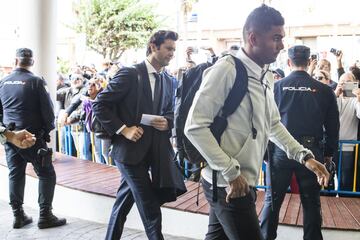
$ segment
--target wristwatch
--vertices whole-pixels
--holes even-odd
[[[306,154],[302,160],[302,164],[305,164],[307,160],[312,159],[310,158],[315,158],[313,154],[311,153],[307,153],[309,154]]]
[[[0,142],[1,144],[5,144],[7,140],[6,136],[4,134],[7,129],[5,127],[1,126],[0,127]]]

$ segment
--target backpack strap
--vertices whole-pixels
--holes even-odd
[[[236,72],[236,76],[234,84],[228,96],[225,101],[224,105],[221,112],[221,116],[225,118],[226,118],[235,112],[248,90],[248,76],[247,71],[240,59],[231,55],[233,57],[235,64]]]
[[[231,55],[234,60],[236,71],[236,75],[234,84],[227,97],[221,110],[221,113],[215,117],[213,122],[210,126],[210,129],[220,146],[221,136],[225,130],[227,126],[227,117],[233,114],[240,104],[244,97],[248,91],[248,76],[247,71],[241,60]]]
[[[231,55],[235,63],[236,73],[235,82],[226,99],[219,115],[215,117],[213,122],[210,126],[211,131],[220,146],[221,136],[226,128],[228,124],[227,117],[234,113],[240,104],[248,90],[248,76],[247,71],[245,67],[241,61],[237,58]],[[213,201],[216,202],[217,200],[217,171],[213,169],[212,174],[213,196]]]

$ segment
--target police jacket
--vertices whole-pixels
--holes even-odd
[[[325,139],[324,157],[332,157],[337,148],[339,133],[339,113],[335,95],[330,87],[310,77],[308,73],[304,71],[293,71],[290,75],[275,83],[274,92],[275,100],[278,106],[281,117],[281,121],[288,130],[297,140],[301,140],[301,137],[308,136],[314,137],[318,143]]]
[[[16,129],[26,129],[36,135],[41,129],[48,133],[54,128],[54,113],[53,106],[49,94],[45,88],[46,84],[44,80],[36,76],[31,72],[23,68],[17,68],[8,76],[1,80],[0,87],[0,98],[2,110],[3,116],[3,123],[6,125],[13,122],[16,124]]]

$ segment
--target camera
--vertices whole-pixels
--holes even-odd
[[[311,54],[311,60],[318,60],[318,54]]]
[[[356,96],[353,92],[353,90],[358,88],[358,82],[345,82],[343,86],[343,96],[346,97],[356,97]]]
[[[339,56],[341,54],[341,50],[338,50],[334,48],[331,48],[330,51],[332,53],[336,56]]]

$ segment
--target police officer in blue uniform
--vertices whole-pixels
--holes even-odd
[[[38,201],[40,209],[40,215],[38,223],[38,228],[46,228],[64,225],[67,219],[58,218],[52,214],[52,204],[56,180],[56,176],[52,162],[52,152],[45,142],[49,142],[49,133],[54,127],[54,115],[53,106],[49,95],[46,89],[46,85],[44,80],[34,75],[30,70],[34,63],[32,50],[25,48],[16,49],[15,70],[0,82],[1,119],[5,126],[11,126],[16,130],[21,129],[25,129],[36,135],[36,141],[34,145],[27,149],[21,149],[8,141],[5,145],[7,163],[9,170],[9,181],[10,203],[13,210],[14,217],[13,228],[20,228],[32,222],[32,218],[27,216],[22,208],[24,195],[25,181],[25,171],[28,162],[31,162],[39,179],[39,194]]]
[[[309,65],[310,49],[305,46],[299,45],[290,48],[288,51],[289,58],[288,63],[292,71],[290,75],[275,83],[274,90],[275,99],[281,115],[281,121],[294,138],[304,146],[311,150],[317,160],[323,163],[330,160],[337,149],[339,130],[339,114],[334,93],[330,87],[312,78],[306,71]],[[271,240],[276,238],[279,218],[279,211],[285,195],[291,181],[292,175],[294,172],[299,186],[301,201],[303,208],[304,239],[311,240],[317,240],[322,239],[321,226],[322,221],[320,199],[320,187],[317,182],[316,175],[309,170],[303,165],[295,161],[287,161],[286,153],[276,147],[273,154],[271,169],[271,184],[270,181],[270,176],[267,176],[267,185],[271,185],[273,195],[271,200],[271,190],[266,191],[265,204],[260,218],[261,230],[266,240]]]

